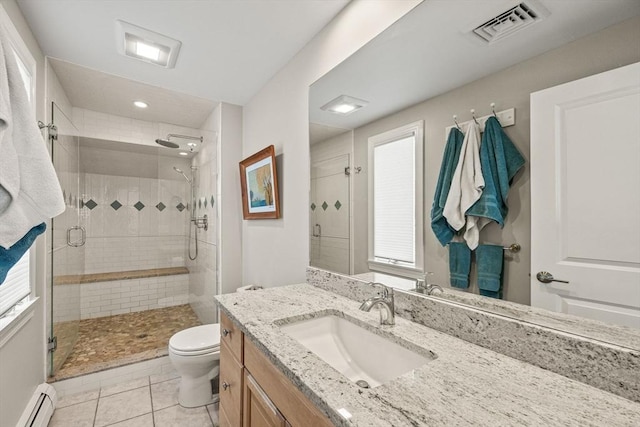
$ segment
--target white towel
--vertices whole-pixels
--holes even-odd
[[[480,133],[479,126],[472,120],[466,131],[458,163],[454,172],[448,196],[443,210],[443,214],[449,224],[457,231],[461,230],[466,224],[468,231],[476,228],[476,218],[465,218],[465,212],[481,197],[484,181],[482,174],[479,153]],[[477,234],[474,241],[467,240],[467,232],[472,240],[475,233],[467,231],[464,236],[470,249],[475,249],[478,243]]]
[[[2,190],[0,217],[0,246],[8,249],[19,240],[33,227],[63,212],[65,207],[61,188],[27,96],[19,70],[6,36],[4,28],[0,27],[0,186]]]

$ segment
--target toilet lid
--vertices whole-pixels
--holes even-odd
[[[220,333],[219,324],[210,324],[193,327],[179,332],[170,337],[169,346],[180,353],[200,352],[208,350],[213,350],[219,347],[220,343]]]

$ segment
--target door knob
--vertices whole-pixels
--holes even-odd
[[[225,337],[229,335],[230,333],[231,335],[231,331],[225,328],[222,332],[223,336],[225,336]]]
[[[554,279],[553,275],[550,273],[545,271],[541,271],[536,274],[536,276],[537,280],[543,283],[559,282],[562,283],[569,283],[569,281]]]

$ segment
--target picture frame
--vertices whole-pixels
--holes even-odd
[[[271,145],[243,160],[239,163],[243,209],[243,217],[245,220],[256,219],[275,219],[280,218],[280,207],[274,146]]]

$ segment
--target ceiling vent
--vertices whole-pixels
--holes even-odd
[[[522,2],[517,5],[482,24],[473,30],[474,33],[488,43],[492,43],[511,35],[531,25],[540,21],[549,16],[550,12],[537,2],[530,0],[526,2]]]

